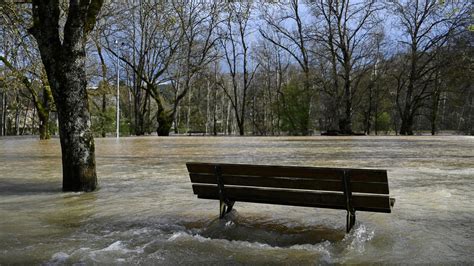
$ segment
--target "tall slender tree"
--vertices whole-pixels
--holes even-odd
[[[300,107],[305,109],[298,124],[302,125],[300,128],[302,135],[309,135],[311,104],[312,94],[311,90],[312,86],[311,82],[309,41],[308,36],[308,25],[305,24],[304,15],[301,1],[297,0],[292,0],[287,4],[280,3],[276,5],[272,4],[267,5],[263,13],[263,18],[268,26],[268,30],[259,29],[261,36],[286,52],[295,60],[303,73],[303,88],[301,92],[303,100],[300,103]]]
[[[259,66],[258,62],[253,68],[250,63],[249,28],[252,7],[252,3],[243,3],[229,3],[226,10],[227,16],[223,23],[221,34],[221,45],[224,56],[224,60],[229,70],[231,86],[226,86],[224,82],[219,82],[220,86],[228,97],[233,108],[240,136],[245,135],[245,119],[249,88],[251,87],[256,71]]]

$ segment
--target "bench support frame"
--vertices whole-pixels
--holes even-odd
[[[356,210],[363,211],[390,213],[396,199],[389,197],[387,170],[363,169],[334,168],[283,166],[228,164],[200,163],[186,163],[193,186],[194,194],[198,195],[198,198],[219,200],[219,218],[223,219],[227,213],[232,211],[235,201],[300,206],[340,209],[346,209],[346,233],[350,232],[356,223]],[[303,191],[305,190],[316,190],[321,192]],[[246,187],[251,188],[247,194]]]
[[[221,166],[217,165],[216,165],[214,170],[217,181],[218,186],[219,198],[219,218],[222,219],[224,218],[225,214],[229,213],[232,209],[235,202],[236,201],[230,201],[227,197],[226,193],[225,192],[224,182],[223,182]]]
[[[222,176],[222,170],[220,165],[216,165],[214,169],[214,173],[217,180],[219,196],[219,218],[223,219],[226,214],[230,212],[233,208],[235,201],[229,200],[225,192],[225,188]],[[344,171],[343,178],[343,184],[347,215],[346,216],[346,231],[348,234],[355,224],[356,218],[356,212],[352,204],[352,191],[350,185],[350,174],[346,171]]]
[[[356,218],[355,210],[353,206],[352,205],[352,191],[350,185],[350,175],[347,171],[343,171],[343,183],[344,193],[346,204],[347,215],[346,218],[346,232],[349,233],[353,226],[354,226]]]

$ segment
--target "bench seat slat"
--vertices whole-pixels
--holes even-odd
[[[245,176],[229,175],[222,175],[223,181],[225,185],[233,185],[248,186],[265,187],[284,188],[313,190],[336,191],[341,191],[343,188],[341,181],[329,180],[317,180],[305,178],[295,178],[273,177]],[[201,183],[216,184],[217,182],[216,177],[212,174],[202,174],[190,173],[191,183]]]
[[[292,189],[318,190],[325,191],[343,191],[343,181],[292,177],[293,178],[281,177],[270,177],[252,176],[230,175],[223,174],[222,177],[225,185],[251,186],[260,187],[287,188]],[[388,185],[384,183],[351,182],[351,187],[353,192],[377,194],[389,194]],[[215,175],[206,173],[203,174],[199,173],[190,173],[190,178],[192,183],[199,183],[216,184],[217,182]]]
[[[385,170],[373,169],[350,169],[349,172],[350,174],[350,178],[352,182],[373,182],[388,183],[387,171]]]
[[[350,184],[351,187],[351,191],[354,192],[358,193],[379,194],[389,194],[389,188],[387,183],[369,182],[352,182],[352,180]]]
[[[256,165],[234,164],[217,164],[221,166],[221,170],[223,174],[236,175],[262,176],[265,177],[290,177],[319,178],[337,180],[342,180],[343,172],[337,169],[326,168],[316,169],[308,167],[277,166],[265,165]],[[211,174],[214,173],[215,164],[196,163],[198,164],[188,163],[187,165],[189,173],[207,173]]]
[[[233,175],[242,175],[268,177],[294,177],[318,179],[329,180],[337,180],[342,181],[344,171],[348,171],[350,173],[352,181],[363,182],[374,182],[387,183],[387,174],[385,170],[364,169],[325,168],[313,167],[285,166],[261,165],[235,164],[223,164],[201,163],[187,163],[187,168],[190,173],[202,173],[213,174],[216,164],[221,167],[222,174]]]
[[[320,192],[274,189],[270,189],[246,187],[226,186],[225,191],[228,198],[233,201],[242,202],[264,203],[286,205],[326,208],[339,209],[345,209],[345,198],[342,193]],[[390,200],[388,196],[376,195],[361,195],[353,194],[352,199],[352,203],[355,209],[361,211],[382,212],[391,213]],[[218,190],[217,185],[193,184],[193,188],[194,194],[198,194],[198,198],[211,199],[219,199]]]

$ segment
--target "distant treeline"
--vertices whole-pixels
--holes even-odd
[[[474,134],[473,42],[472,21],[472,3],[468,1],[445,1],[423,0],[418,1],[376,0],[352,1],[347,0],[289,1],[130,1],[104,4],[96,24],[87,41],[88,94],[94,134],[98,136],[114,136],[116,131],[117,85],[120,93],[120,133],[125,135],[206,133],[212,135],[230,134],[239,135],[309,135],[324,132],[331,134],[394,134],[410,135],[422,132],[450,131],[459,134]],[[35,40],[29,33],[32,23],[30,6],[7,1],[0,4],[0,135],[39,134],[42,139],[58,133],[56,108]]]

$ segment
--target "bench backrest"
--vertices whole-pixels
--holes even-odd
[[[347,209],[349,199],[350,204],[356,211],[391,212],[387,174],[386,170],[307,167],[236,164],[198,163],[186,163],[193,186],[193,191],[199,198],[214,199],[219,199],[218,180],[215,169],[219,169],[222,182],[225,186],[225,191],[228,198],[235,201],[253,202],[339,209]]]

